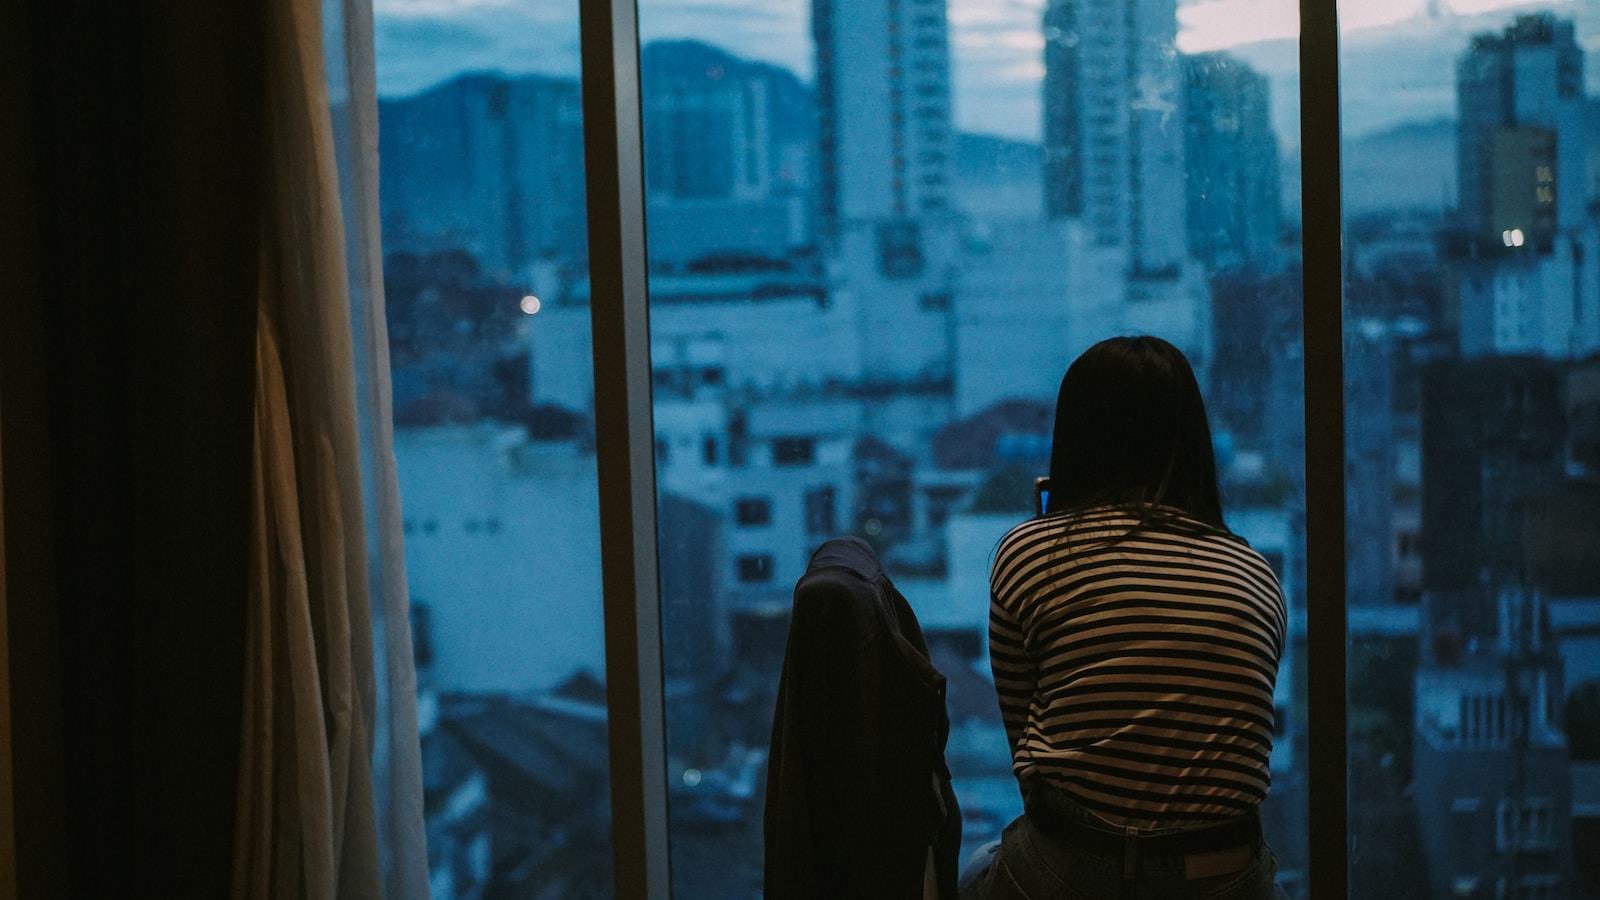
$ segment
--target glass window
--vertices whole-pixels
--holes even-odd
[[[749,527],[770,525],[772,521],[772,504],[769,498],[761,497],[740,497],[735,502],[735,523],[740,526]]]
[[[829,485],[807,490],[804,497],[806,526],[807,532],[813,535],[829,535],[836,529],[835,510],[836,492],[834,486]]]
[[[1290,895],[1305,895],[1304,521],[1295,28],[1293,0],[1261,0],[1246,17],[1217,17],[1212,4],[1000,4],[891,0],[781,5],[757,0],[719,4],[715,20],[670,2],[639,3],[653,367],[687,365],[691,348],[722,366],[722,380],[687,392],[656,378],[655,427],[716,434],[728,452],[706,467],[657,457],[659,496],[732,512],[709,539],[692,543],[662,534],[661,577],[705,566],[727,574],[695,612],[664,608],[664,632],[700,632],[721,649],[702,669],[676,663],[679,637],[665,644],[673,896],[686,899],[749,896],[760,890],[762,784],[744,775],[767,749],[792,589],[813,549],[826,538],[853,533],[872,545],[916,612],[949,685],[952,728],[947,753],[962,803],[968,849],[993,838],[1021,807],[987,666],[988,557],[1002,533],[1032,513],[1032,479],[1046,470],[1055,393],[1066,364],[1098,339],[1132,331],[1155,332],[1181,347],[1199,369],[1214,421],[1229,524],[1276,564],[1292,606],[1293,631],[1282,667],[1267,823]],[[770,498],[771,523],[750,532],[743,497]]]
[[[738,580],[742,583],[764,583],[770,581],[773,575],[773,557],[769,554],[746,554],[737,558],[737,570]]]
[[[783,437],[772,440],[772,461],[775,466],[794,466],[809,465],[815,460],[816,442],[814,438],[800,437]]]
[[[1148,330],[1173,340],[1196,362],[1211,408],[1230,524],[1274,563],[1292,604],[1266,818],[1286,891],[1306,895],[1305,510],[1299,215],[1299,170],[1293,0],[1238,3],[900,2],[687,5],[643,0],[641,60],[662,591],[675,887],[678,897],[744,896],[760,883],[760,777],[791,587],[818,541],[840,532],[867,539],[915,606],[943,670],[975,674],[952,689],[950,749],[972,844],[993,837],[1019,807],[982,654],[988,550],[1029,510],[1029,482],[1044,466],[1054,385],[1075,353],[1106,334]],[[1348,673],[1351,896],[1567,896],[1600,885],[1600,552],[1600,178],[1594,68],[1584,69],[1600,30],[1591,2],[1344,3],[1342,44]],[[434,897],[605,892],[610,862],[583,170],[575,6],[377,0],[383,239],[406,550],[415,612]],[[740,533],[758,514],[739,499],[768,499],[760,532]]]
[[[1475,4],[1476,14],[1403,15],[1344,1],[1341,74],[1346,250],[1345,341],[1350,837],[1351,896],[1553,897],[1582,895],[1600,883],[1595,750],[1582,731],[1600,674],[1600,650],[1583,624],[1600,613],[1600,486],[1590,447],[1600,379],[1600,279],[1594,157],[1596,71],[1584,72],[1585,50],[1600,34],[1592,3]]]
[[[435,900],[509,896],[610,897],[612,865],[605,676],[589,333],[581,285],[587,271],[581,109],[577,60],[571,53],[540,52],[538,69],[484,63],[534,24],[551,48],[577,44],[577,4],[430,5],[378,0],[375,11],[381,154],[380,197],[398,471],[404,513],[406,570],[412,599],[430,884]]]

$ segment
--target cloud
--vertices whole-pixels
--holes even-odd
[[[639,22],[642,42],[674,38],[694,39],[717,45],[743,58],[764,61],[789,69],[805,80],[811,79],[814,61],[810,27],[810,4],[805,0],[771,0],[758,4],[743,0],[667,0],[642,0],[639,9]]]
[[[1278,38],[1297,38],[1299,33],[1298,5],[1280,0],[1199,0],[1179,7],[1177,14],[1179,24],[1178,45],[1184,52],[1194,53],[1220,49],[1241,44]]]
[[[1016,0],[964,0],[948,4],[947,16],[953,30],[980,28],[987,26],[1006,28],[1020,27],[1038,30],[1044,2],[1020,2]]]
[[[577,2],[529,2],[525,0],[378,0],[374,7],[378,86],[381,96],[414,94],[464,71],[495,70],[513,74],[536,73],[576,78],[581,71]],[[771,0],[757,5],[744,0],[690,0],[686,2],[644,2],[638,16],[643,41],[671,38],[695,38],[717,44],[740,56],[777,63],[809,79],[812,62],[808,4],[803,0]]]
[[[1040,116],[1040,95],[1037,88],[1018,90],[1015,85],[996,81],[971,85],[954,97],[954,114],[962,131],[984,133],[1032,141],[1038,140]],[[1030,81],[1036,85],[1039,78],[1035,77]]]
[[[396,96],[418,92],[464,71],[496,70],[514,74],[536,73],[577,78],[581,61],[575,4],[569,12],[554,8],[554,4],[513,3],[502,0],[386,0],[375,8],[375,44],[379,95]]]
[[[1036,29],[1030,31],[1010,30],[986,32],[959,32],[951,36],[952,44],[961,50],[971,53],[977,53],[990,50],[1013,54],[1041,55],[1044,44],[1043,34]]]
[[[449,17],[463,14],[475,9],[490,7],[506,7],[515,5],[518,0],[375,0],[373,5],[375,17],[399,17],[416,16]]]
[[[435,55],[447,57],[462,53],[472,53],[491,48],[494,42],[480,30],[461,22],[437,18],[411,19],[407,18],[379,19],[375,24],[375,37],[380,54],[388,56],[418,57]]]
[[[414,93],[463,71],[484,70],[578,77],[580,66],[576,0],[375,0],[379,91],[386,96]],[[1039,83],[1042,77],[1040,20],[1046,0],[949,0],[952,102],[957,128],[1035,140],[1039,132]],[[639,21],[643,41],[673,38],[701,39],[742,57],[781,65],[809,82],[814,64],[809,0],[640,0]],[[1180,0],[1178,11],[1180,49],[1190,52],[1231,47],[1272,78],[1275,117],[1285,136],[1293,136],[1296,123],[1298,4],[1295,0]],[[1346,128],[1353,133],[1383,127],[1397,116],[1422,116],[1447,107],[1440,93],[1453,71],[1450,63],[1414,49],[1389,56],[1364,57],[1346,76]],[[1483,27],[1463,14],[1483,8],[1511,11],[1521,0],[1436,0],[1443,9],[1461,15],[1432,22],[1415,16],[1429,0],[1340,0],[1341,26],[1353,39],[1347,52],[1381,36]],[[1580,19],[1580,39],[1593,51],[1600,27],[1600,3],[1548,0],[1540,5]],[[1600,66],[1589,66],[1590,86],[1600,86]],[[1395,22],[1382,30],[1359,27],[1378,22]],[[1385,85],[1393,94],[1365,87],[1368,82]],[[1449,58],[1459,44],[1445,42]]]

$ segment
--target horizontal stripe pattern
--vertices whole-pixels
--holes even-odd
[[[1273,721],[1273,690],[1286,629],[1286,609],[1278,579],[1264,559],[1243,540],[1177,514],[1157,515],[1143,526],[1126,510],[1099,508],[1079,513],[1032,519],[1012,529],[1000,543],[991,573],[990,658],[1018,780],[1042,779],[1067,789],[1077,800],[1115,824],[1150,828],[1215,821],[1256,807],[1268,793]]]

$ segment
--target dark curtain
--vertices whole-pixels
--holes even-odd
[[[11,739],[17,889],[20,897],[225,897],[229,889],[239,742],[250,491],[252,409],[263,115],[262,0],[216,2],[51,0],[0,5],[0,385],[0,463],[3,467],[5,614],[8,620]]]

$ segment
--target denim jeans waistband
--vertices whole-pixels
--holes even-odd
[[[1135,843],[1140,856],[1176,856],[1220,850],[1259,843],[1263,837],[1259,815],[1254,811],[1213,823],[1157,829],[1119,828],[1101,819],[1057,786],[1036,781],[1028,786],[1025,799],[1025,810],[1028,817],[1043,833],[1098,854],[1114,856],[1124,855]]]

